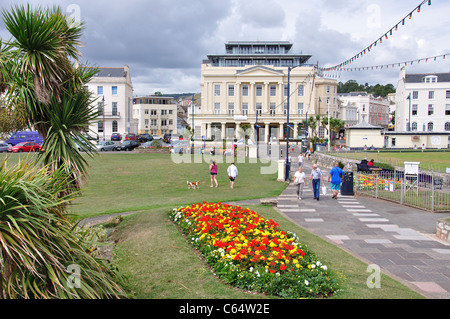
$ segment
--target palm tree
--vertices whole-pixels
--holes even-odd
[[[2,72],[4,81],[8,89],[8,96],[15,108],[24,108],[28,125],[34,127],[44,139],[42,158],[45,165],[49,164],[50,169],[55,170],[64,165],[73,178],[69,179],[74,182],[77,189],[81,188],[84,178],[87,173],[87,162],[78,149],[77,144],[80,144],[91,157],[96,153],[95,149],[82,133],[89,130],[89,125],[98,116],[98,112],[94,109],[93,99],[90,93],[82,87],[98,72],[95,68],[75,67],[78,63],[79,53],[76,47],[81,44],[80,40],[84,27],[83,23],[76,24],[68,23],[60,8],[56,7],[45,10],[39,7],[35,9],[28,6],[15,6],[10,12],[3,10],[3,16],[6,28],[12,34],[12,39],[5,43],[5,49],[0,56],[0,66],[5,66],[7,72]]]

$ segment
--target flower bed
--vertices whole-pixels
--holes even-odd
[[[173,210],[169,215],[197,250],[201,252],[207,263],[222,280],[238,288],[290,298],[329,296],[337,291],[339,285],[336,276],[323,265],[308,248],[298,242],[298,237],[294,233],[282,231],[273,220],[267,220],[253,211],[236,206],[219,203],[208,203],[204,202]]]

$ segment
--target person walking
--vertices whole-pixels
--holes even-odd
[[[215,187],[218,187],[217,177],[218,167],[215,161],[212,160],[209,169],[210,169],[211,185],[210,187],[212,188],[215,182]]]
[[[230,188],[232,189],[234,188],[234,184],[236,177],[237,179],[238,174],[238,170],[234,163],[234,162],[228,167],[227,171],[228,177],[229,175],[230,183]]]
[[[303,167],[303,161],[304,157],[302,153],[300,152],[299,156],[298,157],[298,165],[299,167]]]
[[[302,194],[303,188],[305,186],[307,186],[305,176],[305,172],[304,174],[303,169],[301,165],[298,170],[294,175],[294,184],[297,185],[297,195],[299,200],[303,199],[302,198]]]
[[[333,195],[332,198],[336,200],[340,190],[341,184],[343,181],[343,170],[338,166],[338,162],[336,161],[334,167],[330,170],[328,178],[328,182],[330,182],[330,187],[332,191]]]
[[[316,164],[313,164],[310,179],[310,183],[312,183],[313,190],[314,194],[314,199],[319,200],[320,194],[320,180],[322,180],[322,182],[324,185],[323,174]]]

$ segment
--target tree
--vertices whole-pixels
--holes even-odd
[[[37,129],[44,139],[43,150],[38,167],[36,162],[21,162],[17,167],[9,168],[5,160],[0,167],[0,298],[119,298],[126,295],[120,285],[120,275],[104,260],[93,256],[91,242],[78,232],[76,227],[67,216],[67,206],[80,192],[82,181],[87,173],[87,162],[75,144],[80,144],[91,157],[97,152],[83,134],[98,115],[93,107],[93,99],[90,93],[83,87],[97,71],[93,68],[77,67],[78,52],[77,48],[84,26],[67,22],[60,8],[46,9],[33,9],[29,6],[15,6],[10,12],[3,11],[5,26],[12,36],[11,40],[0,43],[0,89],[6,92],[6,112],[17,112],[23,115],[26,124]],[[67,284],[71,276],[68,268],[74,265],[82,271],[79,286],[73,289]]]
[[[37,130],[44,139],[42,158],[45,165],[49,164],[49,168],[54,170],[64,165],[68,174],[72,175],[70,186],[79,189],[87,172],[87,162],[75,145],[80,143],[91,157],[96,151],[92,144],[82,134],[89,129],[89,124],[98,117],[91,94],[82,87],[98,72],[95,68],[77,67],[78,53],[77,47],[81,44],[80,39],[84,28],[83,24],[68,23],[60,8],[56,7],[44,10],[40,8],[34,9],[29,6],[15,6],[10,12],[2,11],[6,29],[11,33],[12,39],[2,45],[0,63],[2,67],[2,87],[6,88],[10,111],[20,112],[25,115],[26,123]]]

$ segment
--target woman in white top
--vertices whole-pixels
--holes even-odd
[[[294,175],[294,184],[297,185],[297,195],[299,200],[301,200],[303,188],[306,184],[305,174],[302,170],[302,169],[301,165],[298,170]]]

